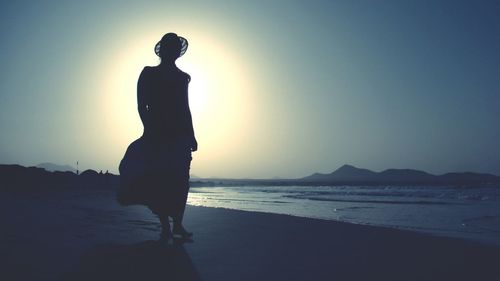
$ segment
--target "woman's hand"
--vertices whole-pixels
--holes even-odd
[[[198,144],[196,139],[194,137],[192,140],[191,147],[191,151],[194,152],[198,150]]]

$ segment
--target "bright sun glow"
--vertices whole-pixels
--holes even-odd
[[[242,62],[226,48],[203,36],[192,36],[192,40],[186,35],[190,43],[187,53],[177,61],[178,66],[192,77],[189,87],[189,99],[196,133],[200,149],[196,154],[196,160],[193,164],[194,174],[197,167],[202,167],[231,157],[231,151],[238,149],[237,144],[242,143],[247,136],[253,114],[250,82]],[[141,70],[145,65],[158,65],[159,59],[154,55],[152,47],[159,36],[148,36],[127,44],[128,48],[122,48],[113,60],[113,65],[108,66],[109,73],[105,74],[104,102],[102,103],[108,129],[114,133],[110,136],[116,145],[114,154],[122,155],[128,144],[142,134],[142,126],[137,112],[136,95],[136,83]]]

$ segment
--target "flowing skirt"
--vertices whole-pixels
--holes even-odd
[[[172,140],[159,142],[150,140],[144,137],[141,137],[130,144],[120,164],[120,185],[117,196],[118,202],[123,205],[131,205],[138,204],[148,206],[154,213],[163,214],[175,215],[180,212],[183,212],[186,201],[189,188],[189,173],[191,158],[190,144],[188,137],[178,137]]]

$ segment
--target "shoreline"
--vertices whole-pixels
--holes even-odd
[[[483,245],[478,243],[402,230],[319,219],[305,218],[287,215],[204,207],[188,206],[186,211],[185,226],[195,233],[194,242],[163,247],[156,242],[159,232],[159,224],[154,216],[144,207],[120,207],[114,199],[114,192],[93,190],[44,193],[0,197],[2,209],[2,220],[7,226],[2,236],[2,271],[13,280],[135,280],[139,278],[153,280],[370,280],[488,280],[500,275],[500,269],[496,265],[500,257],[500,247]]]
[[[296,218],[315,220],[336,223],[361,226],[378,228],[397,231],[412,233],[427,236],[439,238],[448,239],[459,241],[466,243],[476,244],[488,247],[495,247],[500,249],[500,244],[492,242],[485,240],[479,240],[471,238],[449,236],[449,235],[433,233],[410,228],[394,226],[384,225],[380,225],[367,223],[344,221],[339,220],[316,217],[310,217],[291,214],[277,213],[255,210],[247,210],[235,209],[223,207],[212,207],[208,206],[192,205],[188,204],[187,206],[197,208],[219,209],[223,210],[244,212],[275,215],[288,216]]]
[[[404,189],[389,187],[366,191],[366,187],[360,187],[356,189],[344,188],[339,189],[325,188],[318,189],[290,188],[281,189],[276,187],[260,189],[232,187],[218,187],[214,190],[207,188],[198,188],[189,198],[188,203],[199,206],[220,207],[239,210],[260,211],[267,213],[287,214],[300,217],[315,218],[365,225],[386,227],[401,230],[406,230],[438,236],[462,239],[470,241],[476,241],[484,244],[500,246],[500,238],[498,234],[500,230],[500,210],[497,203],[499,194],[497,190],[482,190],[478,193],[452,189],[434,191],[430,188]]]

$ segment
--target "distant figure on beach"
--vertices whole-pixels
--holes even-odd
[[[141,150],[144,155],[145,173],[141,186],[146,194],[144,203],[152,212],[158,216],[162,226],[161,239],[169,240],[176,236],[186,239],[193,235],[183,227],[183,219],[189,188],[189,172],[191,160],[191,152],[196,151],[198,145],[194,133],[191,114],[188,101],[188,85],[191,77],[176,66],[176,60],[187,51],[188,43],[186,39],[173,33],[166,33],[156,45],[154,50],[161,60],[159,65],[152,67],[146,66],[139,77],[137,91],[138,111],[144,127],[144,131],[141,139]],[[173,228],[171,231],[169,217],[173,222]]]

